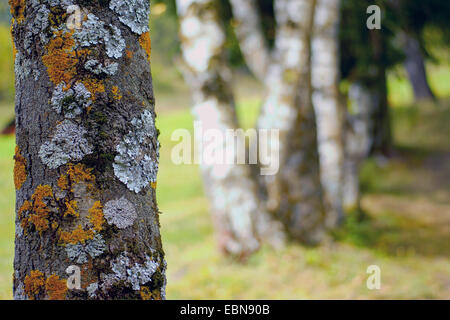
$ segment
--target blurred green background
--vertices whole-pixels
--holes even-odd
[[[195,165],[174,165],[170,159],[171,148],[176,144],[169,139],[173,130],[180,128],[192,129],[192,118],[189,111],[190,95],[175,62],[179,54],[176,20],[164,4],[153,5],[151,23],[152,45],[152,67],[158,116],[157,126],[161,132],[161,154],[157,193],[161,216],[162,236],[168,264],[167,299],[234,299],[391,298],[450,298],[450,52],[439,40],[441,36],[435,29],[427,30],[427,50],[434,56],[427,63],[430,86],[438,98],[437,102],[414,104],[413,93],[401,64],[391,67],[388,76],[389,99],[394,130],[395,156],[388,160],[370,159],[364,164],[361,176],[362,207],[367,216],[363,222],[357,222],[350,217],[344,226],[335,232],[327,243],[317,248],[310,248],[292,244],[279,252],[264,247],[244,264],[225,258],[216,250],[212,225],[199,171]],[[15,194],[12,174],[15,139],[13,135],[2,135],[0,142],[0,299],[11,299],[14,245],[14,208]],[[2,2],[0,20],[0,127],[4,128],[13,116],[13,69],[12,49],[7,14],[7,4]],[[235,79],[239,118],[244,129],[253,126],[263,97],[263,88],[240,64],[239,54],[231,42],[229,56],[235,67]],[[381,267],[381,290],[368,290],[366,286],[366,268],[373,263]]]

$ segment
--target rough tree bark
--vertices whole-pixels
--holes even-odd
[[[158,134],[154,124],[154,100],[149,62],[150,56],[150,42],[148,26],[149,0],[76,1],[64,0],[9,0],[14,18],[12,33],[15,46],[16,86],[16,110],[17,145],[14,168],[17,202],[14,272],[14,298],[19,299],[165,299],[165,264],[159,229],[159,220],[155,192],[159,152]],[[68,7],[76,3],[82,4],[80,17],[75,7]],[[77,288],[77,267],[80,268],[80,287]]]
[[[326,222],[327,226],[332,228],[338,225],[343,218],[342,199],[344,149],[343,144],[343,113],[340,105],[339,82],[339,36],[340,0],[316,0],[314,23],[311,45],[312,49],[311,64],[312,101],[315,110],[317,126],[318,145],[320,164],[321,180],[324,191],[327,215]]]
[[[416,101],[423,100],[433,100],[435,97],[428,83],[426,70],[423,56],[418,39],[410,34],[404,33],[403,32],[402,37],[404,42],[403,46],[406,57],[405,63],[404,63],[411,85],[412,85],[415,98]]]
[[[233,95],[230,83],[231,79],[231,74],[224,57],[225,33],[218,16],[217,0],[177,0],[177,10],[180,21],[180,34],[182,50],[185,66],[184,74],[187,82],[191,88],[194,106],[193,111],[196,120],[202,127],[203,131],[217,132],[225,137],[227,130],[237,130],[238,126]],[[244,151],[227,144],[225,138],[213,152],[230,155],[231,163],[203,160],[200,165],[206,191],[212,207],[212,215],[220,248],[223,252],[234,256],[245,257],[259,248],[260,240],[267,240],[278,247],[283,241],[283,235],[280,228],[270,218],[259,200],[257,186],[251,175],[250,167],[244,164],[236,164],[236,160],[246,156],[238,153]],[[198,151],[207,150],[214,141],[205,141],[202,136],[196,136],[197,144],[202,146]],[[237,138],[245,142],[245,138],[239,134]]]
[[[280,170],[277,175],[264,177],[268,209],[282,221],[289,234],[295,239],[309,243],[318,243],[324,234],[324,214],[320,181],[317,148],[315,118],[311,100],[310,73],[310,36],[314,7],[313,1],[299,0],[275,0],[275,13],[277,26],[274,52],[269,50],[261,30],[261,23],[255,0],[231,1],[233,14],[236,21],[236,30],[243,54],[251,70],[267,87],[268,94],[263,106],[257,125],[259,129],[279,129],[279,144],[270,144],[269,152],[280,155]],[[262,65],[263,60],[266,64]]]

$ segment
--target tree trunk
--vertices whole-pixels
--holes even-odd
[[[225,33],[218,17],[216,0],[194,0],[188,1],[178,0],[177,9],[180,20],[180,34],[182,50],[185,66],[184,70],[186,81],[191,88],[193,100],[193,114],[204,132],[216,132],[225,138],[227,130],[237,130],[238,126],[233,95],[230,84],[231,74],[224,57]],[[239,257],[245,257],[259,248],[261,238],[269,238],[275,242],[282,243],[282,233],[278,227],[264,227],[264,232],[260,228],[262,222],[264,226],[272,223],[259,200],[258,195],[257,184],[252,178],[250,167],[244,164],[237,164],[236,160],[245,156],[245,150],[239,150],[234,146],[227,145],[226,139],[222,140],[213,151],[217,154],[230,154],[231,163],[219,160],[208,161],[203,156],[202,151],[212,147],[209,145],[215,141],[206,141],[203,136],[196,135],[196,145],[201,145],[199,156],[202,160],[200,164],[206,192],[211,203],[213,220],[215,224],[219,247],[224,253]],[[245,138],[238,135],[237,139],[245,142]]]
[[[424,60],[420,47],[419,41],[414,37],[408,34],[403,33],[404,46],[404,50],[406,57],[405,63],[404,63],[410,82],[412,85],[415,98],[416,101],[423,100],[434,100],[434,95],[431,90],[428,82]]]
[[[306,243],[318,243],[324,234],[324,214],[318,164],[317,142],[314,112],[311,102],[310,71],[309,65],[310,57],[310,34],[314,9],[313,2],[304,0],[276,0],[275,5],[275,13],[277,24],[274,59],[268,69],[266,84],[268,84],[268,95],[262,109],[258,122],[258,128],[279,130],[279,142],[272,141],[269,147],[269,154],[279,154],[280,171],[275,175],[264,177],[268,196],[267,203],[268,209],[279,217],[292,237]]]
[[[252,72],[266,85],[268,94],[257,123],[259,129],[279,129],[279,144],[274,141],[269,145],[269,154],[280,155],[280,169],[276,175],[263,177],[264,194],[269,211],[280,219],[291,236],[297,240],[313,243],[319,242],[323,234],[323,218],[322,194],[319,177],[315,119],[311,101],[310,72],[309,66],[310,58],[310,43],[309,34],[312,27],[313,1],[279,0],[275,1],[275,12],[277,23],[277,32],[274,52],[270,52],[263,35],[256,2],[252,0],[232,0],[231,2],[236,23],[236,29],[242,52]]]
[[[270,49],[269,49],[263,33],[261,21],[256,2],[256,0],[230,0],[234,19],[237,23],[235,28],[240,47],[240,49],[244,56],[248,66],[254,75],[263,83],[267,80],[267,73],[269,66],[273,61],[272,60]]]
[[[373,68],[372,72],[366,84],[368,88],[370,88],[375,105],[375,109],[373,115],[373,123],[372,132],[373,142],[370,154],[388,156],[392,153],[392,139],[389,108],[388,103],[387,81],[386,68],[384,61],[385,49],[386,45],[385,40],[382,34],[379,30],[371,30],[369,34],[371,44],[374,51],[372,64]]]
[[[313,34],[312,39],[311,75],[312,81],[312,100],[316,115],[319,157],[320,161],[321,180],[324,191],[327,215],[326,222],[327,226],[331,228],[337,226],[343,217],[342,201],[343,169],[344,152],[343,147],[343,120],[339,94],[339,36],[340,0],[316,0]]]
[[[148,32],[149,0],[93,2],[77,10],[69,10],[75,15],[67,14],[71,0],[29,1],[10,1],[14,18],[12,33],[16,50],[16,129],[17,147],[15,156],[16,208],[17,212],[14,269],[14,298],[19,299],[165,299],[165,264],[159,229],[159,220],[155,189],[159,152],[158,134],[154,124],[154,100],[150,67],[150,40]]]
[[[375,99],[373,94],[367,87],[360,83],[354,83],[350,86],[348,99],[350,103],[347,114],[345,141],[344,183],[343,194],[343,205],[346,212],[349,212],[360,209],[359,171],[362,162],[367,158],[373,142],[371,133],[373,126],[372,120],[375,107],[374,103]]]

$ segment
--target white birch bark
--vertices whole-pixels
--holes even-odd
[[[298,240],[309,243],[318,243],[324,234],[322,196],[319,176],[315,121],[310,98],[310,78],[309,68],[310,54],[309,35],[312,25],[312,20],[314,9],[313,1],[299,0],[276,0],[275,5],[275,11],[277,26],[277,31],[275,43],[274,60],[269,67],[266,79],[267,88],[269,92],[258,120],[258,128],[279,129],[279,143],[270,145],[270,153],[280,155],[280,170],[277,175],[265,177],[265,185],[267,189],[267,207],[281,219],[292,237]]]
[[[230,0],[232,7],[233,14],[236,25],[235,29],[239,42],[241,51],[245,58],[247,65],[255,76],[263,83],[266,81],[266,77],[269,66],[272,62],[270,49],[269,49],[262,31],[262,28],[260,16],[258,12],[257,4],[255,0]]]
[[[349,93],[349,108],[347,115],[345,138],[344,184],[343,193],[343,206],[346,212],[349,212],[356,209],[360,209],[359,171],[361,164],[368,156],[373,143],[372,134],[373,128],[372,119],[375,106],[374,104],[375,98],[373,94],[370,90],[360,83],[354,83],[350,86]]]
[[[193,101],[193,112],[195,119],[201,123],[203,132],[207,130],[213,130],[225,136],[226,130],[239,128],[235,112],[235,105],[230,83],[231,79],[231,73],[226,64],[224,57],[225,34],[223,28],[218,19],[216,8],[216,0],[177,0],[177,9],[180,20],[180,34],[182,51],[186,69],[185,76],[187,82],[191,88]],[[256,182],[252,178],[249,166],[243,165],[221,163],[216,161],[207,162],[203,159],[201,167],[206,192],[210,200],[212,208],[212,214],[216,229],[220,248],[226,253],[236,256],[245,257],[259,248],[260,244],[260,238],[269,237],[268,241],[275,245],[281,245],[284,240],[280,227],[273,224],[271,228],[271,234],[260,234],[258,227],[261,220],[271,223],[269,218],[258,198]],[[229,148],[224,141],[214,151],[219,153],[230,154],[235,164],[237,158],[241,156],[235,148]],[[197,143],[202,145],[204,150],[212,146],[203,140],[201,136],[196,136]]]
[[[327,212],[327,227],[335,227],[343,216],[342,203],[343,165],[344,154],[343,145],[343,124],[342,113],[339,101],[339,47],[338,40],[340,0],[316,0],[313,34],[311,44],[312,48],[311,69],[312,89],[313,87],[312,99],[316,115],[319,156],[320,160],[321,181],[324,189]]]

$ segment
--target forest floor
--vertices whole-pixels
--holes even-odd
[[[161,216],[162,236],[168,264],[167,299],[308,299],[321,298],[420,299],[425,298],[450,299],[450,142],[450,101],[444,100],[437,104],[423,104],[416,106],[399,100],[403,93],[396,90],[397,95],[392,96],[395,106],[392,110],[395,144],[395,150],[391,159],[369,159],[361,170],[362,205],[366,218],[359,223],[350,218],[345,225],[331,236],[329,241],[318,247],[304,247],[293,243],[277,253],[266,246],[243,264],[224,258],[216,249],[212,225],[198,168],[194,166],[175,166],[170,159],[171,151],[176,142],[171,141],[171,133],[178,128],[192,129],[192,117],[185,107],[171,108],[179,104],[186,106],[190,103],[185,89],[174,101],[164,95],[157,101],[159,114],[157,125],[161,132],[161,156],[157,192]],[[0,299],[12,298],[11,281],[13,272],[14,208],[15,195],[12,179],[14,136],[2,136],[0,143]],[[248,128],[254,123],[260,103],[259,89],[250,82],[245,86],[240,86],[237,97],[239,117],[243,127]],[[381,290],[370,290],[366,287],[367,269],[372,264],[381,268]],[[1,115],[12,114],[11,107],[0,106]]]

